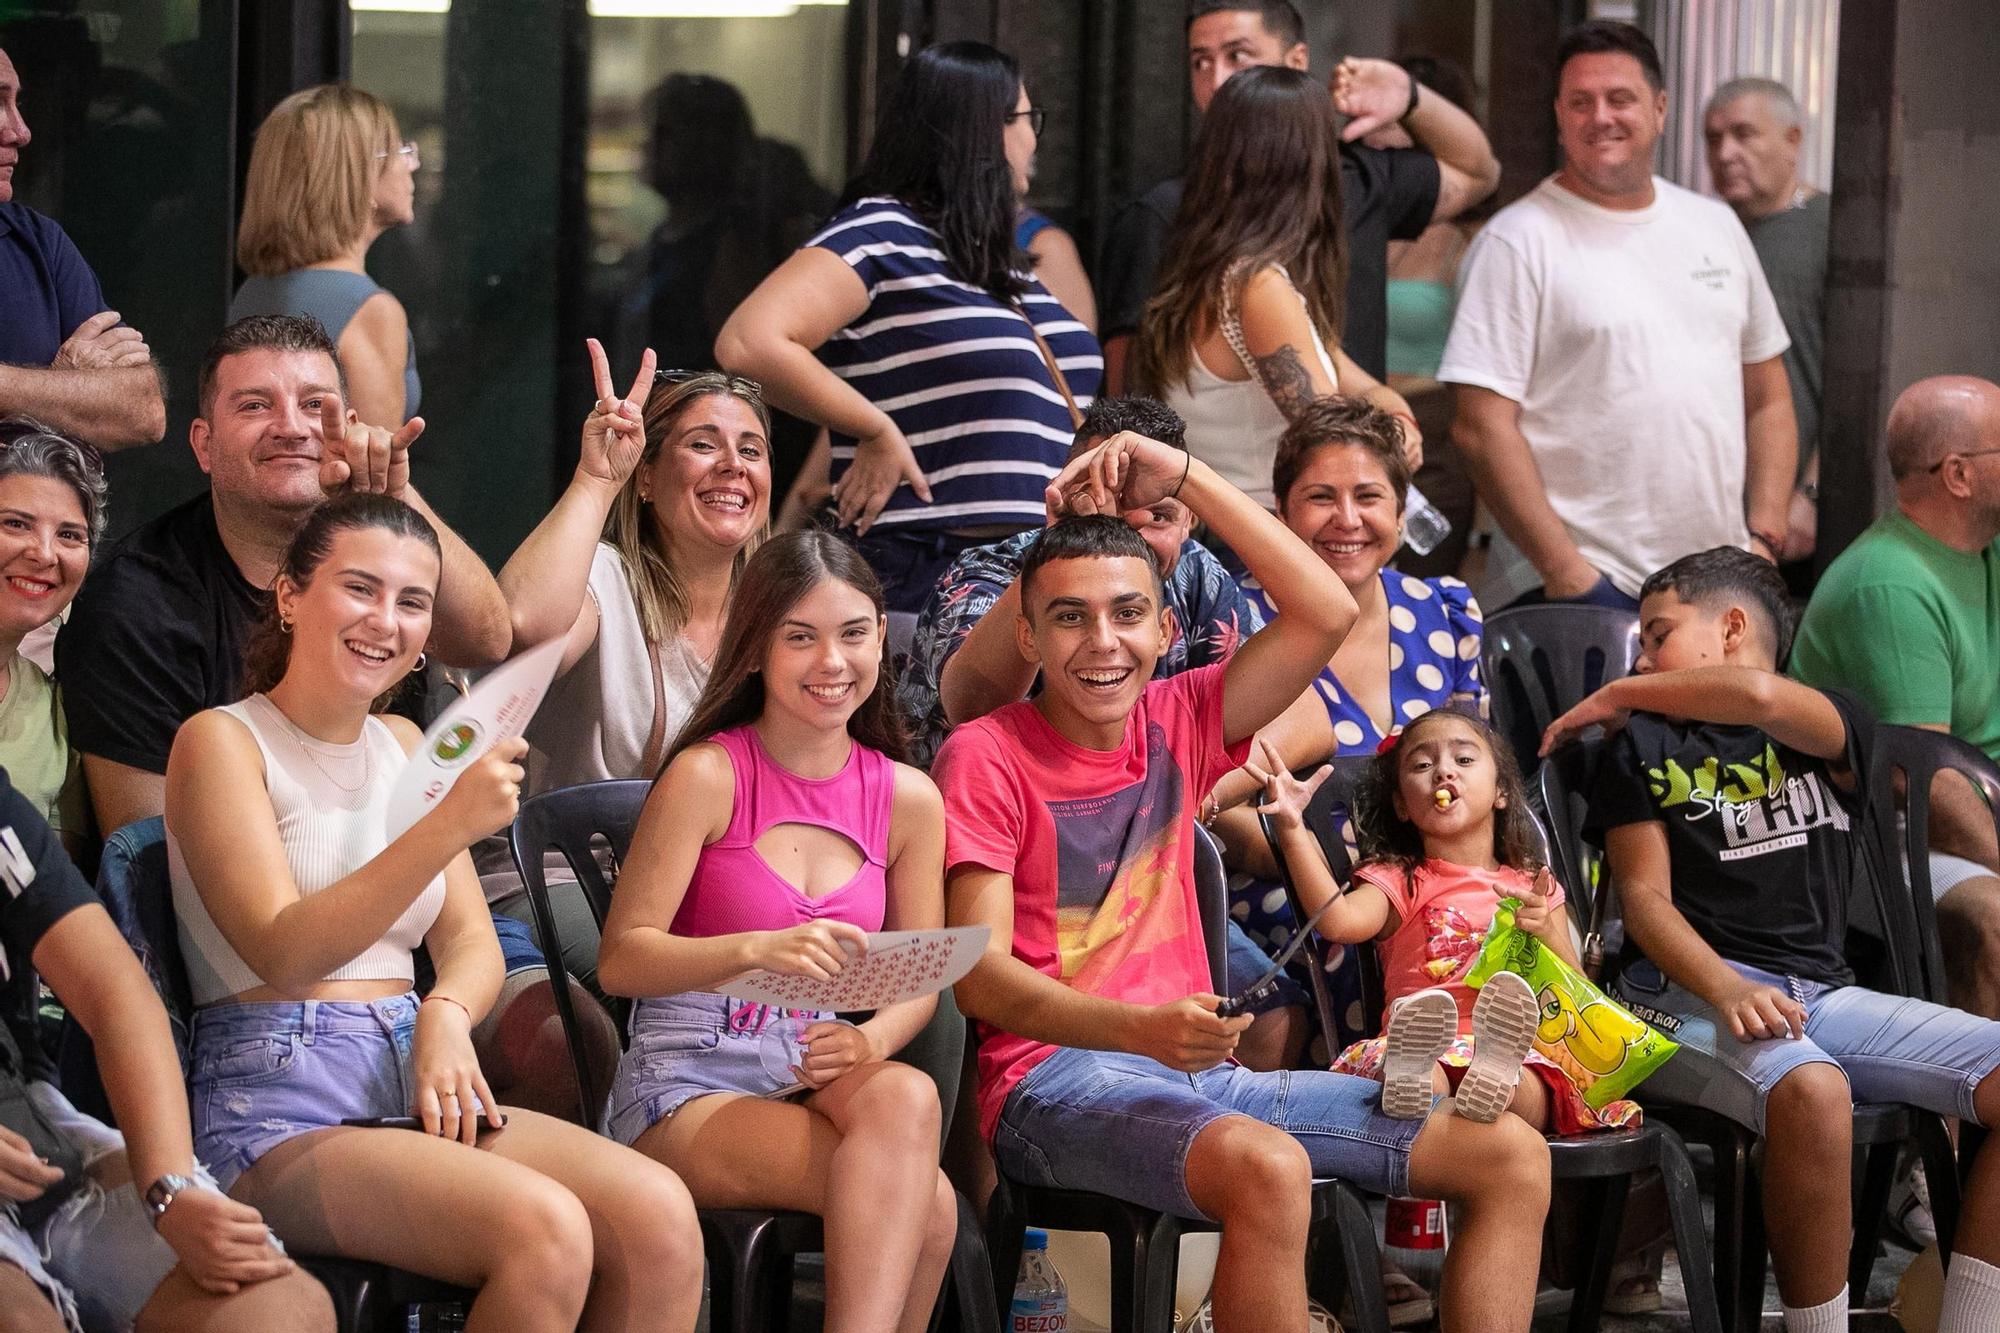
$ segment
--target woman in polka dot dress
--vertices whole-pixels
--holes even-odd
[[[1418,579],[1387,568],[1399,547],[1409,475],[1396,419],[1360,400],[1331,397],[1314,401],[1289,428],[1277,448],[1273,482],[1281,518],[1340,576],[1360,606],[1360,618],[1308,692],[1262,734],[1293,771],[1307,770],[1334,756],[1373,755],[1383,740],[1419,715],[1448,704],[1486,715],[1488,696],[1480,675],[1481,613],[1467,586],[1455,578]],[[1218,784],[1208,809],[1221,812],[1215,824],[1241,868],[1274,876],[1253,812],[1242,804],[1259,786],[1241,769]],[[1230,915],[1265,949],[1278,949],[1294,926],[1282,889],[1260,875],[1233,886]],[[1360,1000],[1354,967],[1339,966],[1334,975],[1339,1017]],[[1283,612],[1252,579],[1242,589],[1268,621]],[[1338,823],[1353,855],[1353,832],[1343,810]],[[1329,1043],[1337,1051],[1351,1038],[1345,1030]]]

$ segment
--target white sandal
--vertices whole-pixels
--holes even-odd
[[[1473,1057],[1456,1091],[1456,1113],[1475,1122],[1492,1123],[1511,1105],[1523,1063],[1531,1048],[1538,1018],[1536,996],[1523,978],[1511,972],[1498,972],[1483,985],[1475,1002],[1472,1017]]]
[[[1458,1008],[1450,992],[1432,987],[1406,996],[1391,1007],[1387,1021],[1381,1105],[1384,1115],[1401,1120],[1420,1119],[1430,1112],[1435,1094],[1433,1078],[1437,1060],[1457,1036]]]

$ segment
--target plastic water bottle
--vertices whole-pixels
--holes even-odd
[[[1410,486],[1406,496],[1403,541],[1412,551],[1420,555],[1428,554],[1435,550],[1453,530],[1450,521],[1428,501],[1416,487]]]
[[[1010,1333],[1066,1333],[1068,1326],[1067,1287],[1047,1256],[1047,1231],[1030,1228],[1026,1233],[1016,1291],[1011,1306]]]

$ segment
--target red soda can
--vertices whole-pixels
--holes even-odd
[[[1417,1250],[1442,1250],[1446,1244],[1446,1209],[1441,1201],[1391,1197],[1385,1203],[1384,1243],[1389,1246]]]

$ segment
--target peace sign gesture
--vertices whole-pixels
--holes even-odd
[[[656,355],[651,348],[646,349],[631,388],[622,399],[615,395],[607,355],[598,339],[587,340],[597,398],[583,428],[578,470],[615,488],[621,487],[637,466],[645,450],[643,415],[645,401],[654,377]]]
[[[334,394],[322,398],[320,421],[323,442],[320,473],[321,488],[329,497],[347,491],[384,494],[400,500],[409,483],[408,447],[422,434],[425,424],[421,417],[413,417],[393,433],[385,428],[362,423]]]

